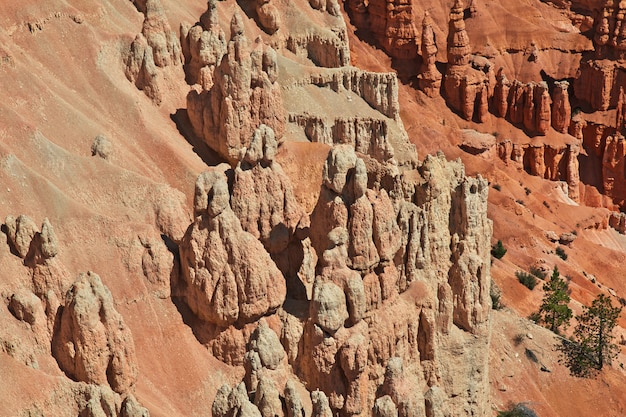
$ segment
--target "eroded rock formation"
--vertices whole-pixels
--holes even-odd
[[[277,82],[278,71],[275,50],[265,45],[259,37],[251,50],[244,32],[243,23],[239,14],[235,13],[231,21],[231,39],[228,43],[227,50],[213,76],[215,83],[209,91],[191,90],[187,98],[188,112],[195,134],[202,139],[213,149],[233,164],[238,160],[241,149],[247,147],[254,131],[261,123],[271,127],[278,139],[282,138],[285,128],[285,118],[280,88]],[[208,87],[212,83],[207,83],[202,87]],[[219,36],[215,41],[220,43]]]
[[[210,0],[207,4],[207,11],[201,16],[200,21],[191,27],[181,24],[180,31],[180,41],[185,64],[185,71],[187,75],[187,79],[190,84],[200,84],[203,90],[210,90],[216,82],[214,78],[216,69],[221,63],[222,59],[226,52],[226,41],[224,33],[220,27],[217,8],[215,0]]]
[[[159,0],[147,0],[144,6],[137,7],[145,14],[142,30],[132,43],[126,61],[125,75],[133,83],[158,105],[162,102],[161,79],[159,68],[179,65],[182,61],[182,52],[179,39],[170,27],[162,6]]]
[[[274,311],[283,303],[286,293],[285,280],[273,261],[260,242],[252,235],[242,229],[241,224],[231,208],[229,191],[226,176],[218,171],[209,171],[201,174],[196,183],[196,193],[194,203],[197,217],[187,231],[180,245],[182,277],[187,285],[185,299],[191,310],[203,320],[224,327],[237,323],[242,324],[251,322],[270,312]]]
[[[462,0],[457,0],[451,9],[449,16],[449,29],[447,43],[448,66],[444,79],[444,87],[445,97],[449,106],[460,114],[465,120],[471,120],[475,117],[480,122],[484,122],[488,116],[488,104],[489,98],[493,93],[489,84],[493,71],[491,63],[487,60],[477,58],[470,55],[471,51],[468,35],[465,28],[464,15],[464,6]]]
[[[115,309],[110,291],[103,285],[99,276],[92,272],[80,274],[65,296],[64,304],[52,344],[52,351],[60,367],[73,379],[91,384],[108,385],[117,393],[125,393],[132,389],[137,379],[137,368],[133,338],[120,315]]]
[[[412,59],[416,57],[418,45],[418,38],[417,31],[413,23],[413,0],[394,0],[390,1],[380,0],[373,0],[368,3],[368,11],[370,28],[379,43],[388,54],[396,58],[405,59]]]
[[[418,77],[420,89],[426,93],[429,97],[433,97],[439,95],[441,84],[442,76],[436,66],[437,47],[433,27],[433,21],[428,12],[426,10],[422,24],[421,47],[422,66]]]

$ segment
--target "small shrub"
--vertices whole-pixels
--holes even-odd
[[[495,131],[491,134],[496,138],[500,135],[498,131]]]
[[[492,303],[492,309],[499,310],[503,308],[503,306],[501,302],[501,294],[499,293],[491,292],[490,295]]]
[[[498,240],[497,244],[492,247],[491,253],[495,258],[500,259],[505,255],[507,251],[505,247],[503,245],[501,240]]]
[[[491,187],[494,189],[498,191],[501,191],[501,187],[500,184],[495,184]]]
[[[556,253],[559,257],[565,261],[566,259],[567,261],[568,256],[564,249],[560,246],[556,248]]]
[[[516,404],[509,404],[508,409],[503,411],[498,411],[498,417],[537,417],[537,414],[531,409],[523,404],[520,403]]]
[[[516,203],[521,204],[519,205],[524,205],[524,201],[520,199],[516,200]]]
[[[547,273],[536,267],[532,266],[531,268],[530,266],[529,272],[534,276],[542,280],[545,280]]]
[[[539,312],[534,312],[530,314],[528,318],[529,320],[535,322],[533,323],[538,323],[541,319],[541,314],[540,316]]]
[[[526,286],[529,290],[533,290],[537,284],[538,281],[536,277],[532,275],[522,271],[517,271],[515,274],[518,280],[522,285]]]
[[[515,346],[518,346],[525,340],[526,336],[524,333],[519,333],[514,336],[513,341]]]
[[[550,206],[548,202],[547,201],[543,201],[543,205],[547,208],[550,209]]]
[[[622,297],[619,298],[619,302],[622,306],[626,306],[626,299]]]
[[[527,196],[531,194],[531,190],[527,187],[524,188],[524,189]]]

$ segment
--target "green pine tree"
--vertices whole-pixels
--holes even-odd
[[[541,305],[539,311],[538,323],[542,323],[553,332],[558,333],[561,327],[566,328],[569,326],[569,322],[572,317],[572,311],[569,307],[570,298],[568,294],[568,284],[560,275],[557,266],[554,266],[553,272],[550,280],[543,285],[544,297]]]
[[[616,326],[622,307],[613,307],[609,297],[601,293],[593,302],[590,307],[583,306],[583,313],[576,317],[578,322],[574,332],[573,340],[562,339],[562,344],[556,347],[561,353],[561,362],[565,364],[575,376],[587,377],[591,376],[608,364],[617,356],[619,349],[613,342],[612,330]]]

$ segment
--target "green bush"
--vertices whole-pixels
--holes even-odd
[[[545,280],[547,273],[536,267],[532,266],[529,270],[530,274],[542,280]]]
[[[565,261],[566,259],[567,261],[568,256],[564,249],[560,246],[556,248],[556,253],[559,257]]]
[[[498,191],[501,191],[501,186],[499,184],[495,184],[491,187]]]
[[[537,414],[531,409],[523,404],[520,403],[516,404],[509,404],[508,409],[504,411],[498,411],[498,417],[537,417]]]
[[[501,240],[498,240],[497,244],[493,246],[492,247],[491,253],[495,258],[500,259],[505,255],[507,251],[503,245]]]
[[[528,289],[533,290],[537,284],[538,281],[536,277],[532,275],[522,271],[517,271],[515,274],[517,278],[520,283],[528,288]]]

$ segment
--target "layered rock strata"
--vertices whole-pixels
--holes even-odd
[[[577,141],[572,140],[572,142],[558,146],[546,144],[513,144],[508,140],[497,143],[497,152],[500,158],[505,162],[512,161],[518,164],[531,175],[538,176],[553,181],[564,181],[567,185],[567,194],[570,199],[576,202],[580,202],[580,177],[578,157],[580,153],[580,146]]]
[[[303,128],[306,136],[311,141],[330,145],[341,144],[350,144],[357,152],[368,155],[382,162],[393,158],[394,154],[393,148],[389,142],[389,128],[387,122],[383,119],[362,118],[358,117],[346,118],[337,118],[333,120],[308,114],[298,114],[290,113],[288,119],[289,123],[294,123]]]

